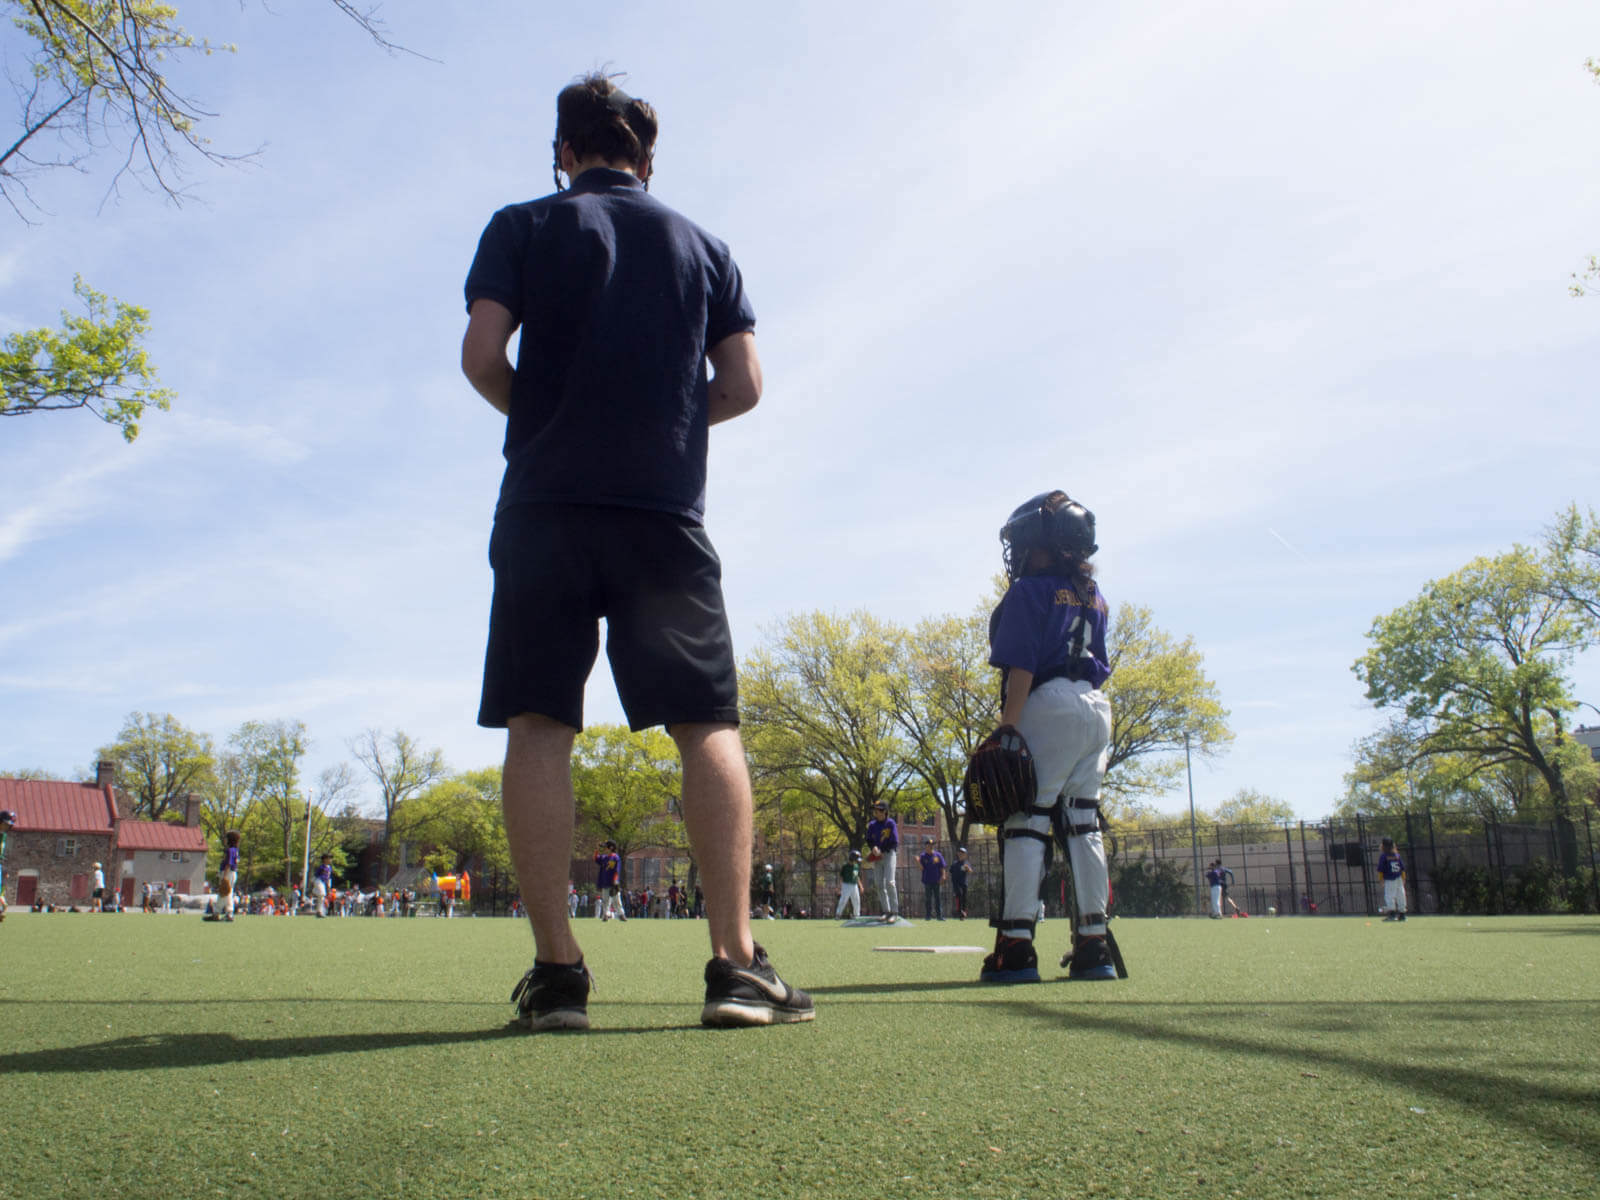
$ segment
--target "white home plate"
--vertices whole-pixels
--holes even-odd
[[[979,946],[943,945],[941,946],[876,946],[872,948],[876,951],[897,952],[942,953],[985,953],[985,949]]]

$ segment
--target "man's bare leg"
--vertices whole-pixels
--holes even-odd
[[[571,930],[567,899],[575,820],[570,760],[576,730],[562,723],[540,715],[523,714],[510,719],[502,786],[503,811],[510,851],[526,911],[534,933],[537,961],[570,964],[581,959],[581,950]]]
[[[678,746],[683,768],[682,808],[692,850],[701,870],[712,953],[744,966],[752,962],[755,950],[749,924],[749,885],[753,847],[751,786],[740,734],[735,724],[677,724],[667,730]]]

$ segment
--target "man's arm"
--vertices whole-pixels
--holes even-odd
[[[760,363],[752,332],[745,331],[726,337],[708,350],[707,355],[714,373],[708,385],[708,422],[714,424],[742,415],[753,409],[760,399],[763,383]]]
[[[503,305],[491,299],[481,298],[473,303],[462,345],[461,364],[463,372],[476,391],[481,395],[500,413],[509,416],[514,369],[507,356],[507,345],[517,323],[511,312]]]

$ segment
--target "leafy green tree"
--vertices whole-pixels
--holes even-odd
[[[1218,806],[1213,818],[1216,824],[1233,827],[1238,832],[1267,833],[1294,819],[1296,815],[1291,804],[1252,788],[1241,788]]]
[[[777,848],[775,855],[769,850],[779,870],[779,893],[788,894],[784,875],[791,860],[796,860],[805,867],[809,909],[814,913],[817,907],[817,894],[822,865],[849,847],[838,828],[818,807],[809,792],[763,781],[757,784],[758,822],[768,846]]]
[[[1592,635],[1586,614],[1552,588],[1549,561],[1520,546],[1506,554],[1478,559],[1445,578],[1429,583],[1418,598],[1375,620],[1368,634],[1372,647],[1353,667],[1375,705],[1400,712],[1425,730],[1418,751],[1425,756],[1459,755],[1467,762],[1469,775],[1510,764],[1525,764],[1540,776],[1558,813],[1569,813],[1575,785],[1589,774],[1562,731],[1564,715],[1574,707],[1567,673],[1577,652],[1588,644]]]
[[[681,822],[673,813],[673,804],[681,794],[681,768],[674,742],[661,728],[634,732],[621,725],[597,725],[576,735],[572,773],[578,820],[582,829],[597,841],[615,840],[625,868],[628,854],[646,846],[673,846],[681,843]]]
[[[786,787],[805,793],[851,845],[862,845],[874,801],[894,802],[911,773],[894,706],[892,677],[896,671],[900,632],[864,611],[845,617],[815,612],[788,616],[772,632],[769,645],[757,650],[741,668],[741,702],[747,747],[757,779],[780,780]]]
[[[96,750],[96,761],[115,761],[118,765],[117,784],[134,802],[134,815],[159,820],[171,811],[182,815],[185,797],[191,792],[205,796],[215,767],[214,750],[210,736],[187,729],[172,714],[130,712],[114,742]]]
[[[335,869],[342,869],[345,864],[342,830],[335,822],[336,815],[350,805],[359,786],[359,782],[349,764],[341,762],[325,768],[319,775],[313,794],[311,808],[311,826],[309,843],[312,868],[322,853],[333,854]]]
[[[493,769],[493,790],[483,786],[490,772],[471,772],[437,781],[417,795],[404,801],[396,812],[396,837],[422,847],[421,864],[438,873],[452,873],[465,866],[508,872],[510,868],[509,851],[499,797],[499,770]]]
[[[300,761],[309,750],[309,739],[303,722],[281,720],[270,722],[252,721],[244,723],[229,741],[245,765],[252,802],[246,809],[246,828],[259,844],[263,862],[281,852],[284,888],[292,887],[295,866],[299,859],[295,836],[305,818],[308,802],[301,792]]]
[[[448,768],[439,749],[427,749],[400,729],[386,739],[381,730],[369,728],[351,742],[350,749],[379,787],[384,820],[383,850],[385,866],[392,869],[395,865],[393,856],[394,818],[397,807],[408,798],[448,775]]]
[[[255,780],[252,766],[240,751],[236,740],[231,738],[227,749],[215,756],[212,771],[202,785],[202,825],[208,840],[208,860],[214,870],[224,848],[226,834],[230,829],[243,831],[254,797]]]
[[[189,156],[218,164],[248,157],[217,152],[200,128],[216,116],[199,101],[179,91],[169,76],[173,69],[235,48],[194,36],[177,23],[177,7],[161,0],[0,0],[0,15],[27,64],[28,81],[14,89],[19,111],[11,144],[0,151],[0,195],[20,214],[30,203],[28,179],[55,169],[82,169],[96,155],[109,152],[118,163],[111,188],[130,176],[177,202],[183,198],[181,182]],[[374,15],[351,0],[330,1],[385,49],[398,50]]]
[[[129,177],[176,202],[183,200],[182,176],[188,158],[218,163],[250,157],[217,152],[200,129],[214,115],[172,84],[172,68],[231,49],[191,35],[177,21],[177,8],[160,0],[0,0],[0,45],[25,61],[25,79],[13,81],[17,108],[14,130],[0,150],[0,196],[24,222],[40,210],[28,188],[33,177],[58,169],[85,170],[92,159],[106,152],[117,165],[110,181],[112,194]],[[96,293],[78,277],[74,290],[88,309],[86,317],[64,312],[61,331],[42,328],[8,336],[0,346],[0,417],[83,408],[118,428],[127,442],[135,441],[145,406],[168,409],[173,393],[160,387],[142,343],[148,328],[147,310]],[[359,24],[379,44],[393,51],[380,23],[351,0],[331,0],[335,7]]]
[[[1112,616],[1106,645],[1113,674],[1104,689],[1112,706],[1112,728],[1104,787],[1113,801],[1124,802],[1169,791],[1183,775],[1186,734],[1192,755],[1209,759],[1221,754],[1234,738],[1214,684],[1203,670],[1203,656],[1189,636],[1179,641],[1155,625],[1150,609],[1132,603],[1119,606]]]
[[[1426,723],[1409,720],[1402,712],[1393,712],[1377,731],[1357,741],[1352,751],[1352,769],[1345,775],[1346,792],[1335,808],[1335,814],[1350,821],[1358,815],[1395,815],[1426,812],[1434,814],[1435,828],[1478,827],[1478,819],[1508,819],[1520,810],[1548,805],[1548,794],[1539,776],[1526,763],[1509,762],[1485,768],[1468,754],[1428,753]],[[1462,825],[1469,813],[1475,820]]]
[[[998,672],[988,664],[987,618],[983,611],[964,617],[947,616],[924,619],[909,635],[898,639],[899,662],[886,676],[889,703],[906,745],[904,756],[907,767],[932,796],[944,818],[948,838],[955,845],[966,843],[972,822],[966,812],[961,786],[967,759],[999,721]]]
[[[1545,551],[1551,596],[1571,606],[1574,618],[1584,626],[1586,644],[1592,644],[1596,636],[1595,624],[1600,624],[1600,520],[1592,507],[1582,512],[1573,504],[1546,530]]]
[[[87,409],[100,419],[119,428],[126,442],[135,441],[146,405],[168,410],[173,393],[160,386],[142,343],[148,331],[148,311],[107,297],[76,277],[73,288],[86,310],[84,314],[62,311],[62,330],[42,328],[10,334],[0,341],[0,418],[54,410]]]

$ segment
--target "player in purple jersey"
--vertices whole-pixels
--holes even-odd
[[[315,903],[315,915],[320,918],[326,917],[328,896],[332,886],[333,871],[331,854],[324,853],[320,857],[320,862],[313,875],[312,893]]]
[[[925,907],[925,920],[944,920],[942,908],[941,886],[946,876],[946,860],[936,849],[933,838],[924,838],[925,848],[918,860],[921,868],[921,880],[924,889]]]
[[[615,917],[623,922],[627,920],[625,909],[620,896],[620,874],[621,862],[616,841],[607,840],[594,857],[597,869],[597,893],[602,899],[596,914],[604,921]]]
[[[236,830],[228,830],[225,836],[226,846],[219,871],[219,890],[222,894],[223,906],[222,920],[232,922],[234,918],[236,884],[238,872],[240,833]]]
[[[985,959],[980,976],[986,982],[1032,982],[1039,978],[1033,941],[1053,832],[1065,842],[1071,862],[1078,911],[1073,948],[1062,961],[1073,979],[1114,979],[1117,972],[1105,939],[1110,880],[1100,831],[1099,797],[1111,727],[1110,705],[1100,688],[1111,674],[1106,647],[1108,608],[1088,559],[1096,552],[1094,514],[1059,490],[1035,496],[1014,511],[1000,532],[1009,587],[990,620],[990,664],[1001,668],[1001,726],[1013,725],[1028,743],[1037,777],[1037,798],[1031,810],[1014,813],[1001,827],[1003,911],[990,923],[997,928],[996,950]]]
[[[1384,882],[1384,897],[1383,906],[1386,913],[1385,921],[1405,921],[1407,908],[1405,888],[1405,866],[1392,837],[1381,838],[1381,851],[1378,861],[1378,871]]]

